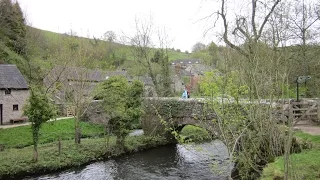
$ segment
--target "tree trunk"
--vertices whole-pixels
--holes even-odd
[[[76,127],[75,132],[75,142],[76,144],[80,144],[81,142],[81,135],[80,128],[78,127]]]
[[[61,140],[61,136],[59,136],[58,143],[58,150],[59,156],[61,153],[61,149],[62,145]]]
[[[121,149],[125,148],[124,147],[124,137],[120,136],[117,136],[117,140],[116,141],[117,147],[119,147]]]
[[[38,161],[38,155],[37,144],[34,144],[34,152],[33,161],[36,162]]]
[[[79,125],[79,118],[77,117],[75,117],[75,142],[76,144],[80,144],[81,140],[81,133],[80,130],[81,132]]]

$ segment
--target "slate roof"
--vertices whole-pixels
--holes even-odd
[[[137,79],[141,81],[146,85],[153,85],[151,77],[147,76],[130,76],[128,72],[124,70],[110,71],[105,71],[98,69],[90,69],[79,67],[71,67],[55,66],[47,76],[44,80],[44,84],[48,87],[51,83],[51,82],[56,80],[56,78],[60,76],[59,80],[60,79],[64,79],[70,81],[85,81],[95,83],[97,83],[107,79],[110,77],[114,76],[121,75],[125,77],[130,81]],[[95,86],[95,84],[91,84],[91,85],[87,84],[88,88],[90,87],[88,86]]]
[[[180,59],[172,61],[171,62],[172,65],[179,64],[187,65],[188,64],[199,64],[202,62],[198,59]]]
[[[19,70],[16,66],[17,65],[7,64],[0,64],[0,89],[9,89],[7,88],[14,89],[28,89],[28,86],[26,81]]]
[[[71,67],[55,66],[48,75],[54,77],[54,78],[59,76],[68,80],[78,81],[82,81],[99,82],[104,80],[108,77],[119,75],[127,76],[127,73],[124,71],[105,71],[98,69],[91,69],[80,67]]]

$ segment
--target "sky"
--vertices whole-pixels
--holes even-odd
[[[191,51],[192,47],[195,43],[200,42],[207,44],[212,41],[217,41],[217,39],[213,34],[204,36],[205,29],[212,27],[213,23],[200,19],[212,13],[213,9],[213,2],[208,0],[89,0],[18,0],[19,3],[26,16],[27,22],[32,26],[41,29],[61,33],[67,33],[71,31],[76,32],[78,36],[89,37],[101,37],[106,31],[114,31],[118,37],[125,35],[130,36],[135,32],[135,19],[146,19],[146,17],[152,17],[154,27],[165,28],[171,43],[169,46],[178,49]]]

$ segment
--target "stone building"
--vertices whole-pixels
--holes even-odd
[[[22,119],[23,113],[23,107],[26,103],[26,101],[29,95],[29,89],[26,81],[19,70],[15,65],[4,64],[0,64],[0,125],[7,124],[12,120],[18,119]]]
[[[137,79],[143,82],[146,94],[154,94],[155,92],[152,82],[149,77],[131,77],[125,69],[114,71],[104,71],[100,69],[91,69],[80,67],[70,67],[56,66],[48,73],[43,82],[45,87],[49,89],[52,95],[51,99],[53,100],[55,104],[59,107],[61,115],[66,116],[73,116],[74,112],[74,104],[81,101],[86,101],[91,102],[94,98],[94,92],[97,85],[101,82],[111,77],[116,76],[123,76],[128,79],[128,82],[132,82],[133,80]]]

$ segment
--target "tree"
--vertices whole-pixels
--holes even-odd
[[[161,86],[161,91],[160,95],[163,97],[168,97],[172,95],[172,86],[171,88],[172,83],[171,74],[169,63],[169,59],[164,50],[160,50],[159,62],[160,68],[161,73],[159,79],[159,83]]]
[[[267,44],[273,39],[265,39],[266,28],[269,24],[270,20],[281,0],[264,1],[250,0],[241,3],[247,6],[242,9],[234,12],[235,15],[227,14],[229,6],[227,0],[219,0],[220,5],[218,10],[215,13],[223,26],[221,37],[229,49],[235,50],[239,56],[234,59],[230,59],[231,56],[225,58],[225,61],[234,62],[233,66],[237,65],[236,87],[247,86],[250,99],[251,104],[247,106],[242,104],[218,102],[217,104],[212,106],[217,112],[216,125],[220,131],[219,137],[224,141],[228,148],[233,161],[234,161],[242,179],[257,179],[264,165],[272,160],[277,156],[282,155],[283,150],[288,155],[291,151],[292,136],[290,136],[292,131],[286,135],[275,123],[275,118],[271,116],[272,108],[270,105],[252,103],[254,99],[258,99],[265,97],[273,99],[279,86],[276,86],[278,82],[287,78],[287,70],[282,72],[284,56]],[[225,63],[224,70],[225,75],[222,78],[220,88],[221,94],[228,92],[230,68],[229,63]],[[241,96],[241,92],[234,92]],[[248,4],[250,8],[246,9]],[[277,137],[273,136],[277,133]],[[284,77],[283,79],[278,77]]]
[[[168,79],[170,79],[168,56],[168,38],[166,32],[161,32],[159,28],[156,34],[151,19],[144,22],[136,19],[136,33],[130,40],[132,46],[131,51],[135,60],[138,64],[140,70],[145,69],[146,73],[151,79],[155,88],[157,95],[160,96],[167,95],[168,90],[171,91],[171,81],[169,84]],[[158,38],[158,46],[161,47],[157,50],[155,49],[155,45],[151,37],[155,36],[159,37]],[[167,89],[165,93],[163,89]]]
[[[119,147],[123,147],[125,138],[129,133],[132,126],[133,122],[139,120],[141,113],[141,104],[142,100],[143,86],[140,81],[133,81],[132,84],[129,84],[127,79],[122,76],[114,76],[101,83],[102,84],[98,87],[97,94],[98,97],[102,98],[103,102],[103,108],[109,119],[107,125],[117,137],[117,144]]]
[[[318,53],[315,52],[315,48],[311,47],[315,44],[319,43],[320,41],[318,40],[320,36],[319,30],[320,26],[320,17],[318,16],[319,10],[314,2],[306,0],[298,1],[296,0],[291,7],[291,12],[292,12],[288,18],[289,19],[288,28],[291,33],[291,40],[294,44],[298,44],[297,50],[294,52],[295,56],[296,71],[294,72],[296,76],[299,75],[318,77],[318,72],[313,70],[313,68],[318,60],[317,55]],[[318,84],[317,78],[311,80],[310,86],[314,89],[317,89],[316,84]],[[310,88],[307,88],[307,96],[312,96],[312,91],[308,90]],[[317,94],[315,91],[313,94]]]
[[[277,7],[281,0],[272,1],[265,5],[259,4],[257,0],[253,0],[250,4],[252,8],[250,13],[247,15],[237,14],[234,21],[234,27],[230,32],[230,22],[228,21],[226,12],[227,12],[226,0],[220,0],[221,5],[220,9],[217,13],[218,17],[222,19],[223,26],[224,28],[222,37],[225,43],[230,47],[236,50],[246,58],[248,65],[250,69],[254,70],[259,60],[256,56],[258,49],[257,45],[260,41],[264,31],[264,29],[270,17],[273,13],[276,7]],[[250,94],[256,97],[260,97],[259,93],[259,89],[256,85],[255,79],[256,71],[247,71],[246,74],[247,74],[250,91],[249,95]],[[239,38],[247,46],[242,46],[237,43]],[[259,6],[270,7],[266,9]],[[229,38],[231,34],[234,38]],[[259,16],[260,18],[256,18]]]
[[[0,3],[0,40],[12,50],[17,53],[20,54],[25,54],[26,49],[26,44],[25,40],[26,32],[25,20],[19,4],[17,1],[15,4],[12,4],[11,0],[1,0]]]
[[[36,88],[31,88],[31,93],[28,101],[29,103],[25,106],[24,113],[28,117],[30,122],[31,122],[32,135],[33,139],[34,153],[33,159],[36,163],[38,160],[38,151],[37,146],[38,148],[39,135],[39,131],[43,123],[55,117],[56,115],[55,107],[51,104],[47,95],[40,90]]]
[[[202,42],[197,42],[194,46],[193,44],[192,51],[192,52],[196,52],[204,50],[206,48],[205,44],[201,43]]]
[[[103,38],[105,40],[109,42],[115,42],[117,38],[116,33],[113,31],[108,31],[104,33]]]
[[[13,45],[15,52],[17,52],[19,54],[25,54],[26,52],[26,30],[25,19],[23,15],[23,13],[20,6],[18,2],[17,2],[13,5],[14,15],[14,23],[12,31],[13,29],[15,36],[14,38],[13,36]]]
[[[218,49],[217,45],[213,42],[206,47],[204,44],[204,47],[201,48],[201,50],[194,51],[191,56],[194,58],[201,59],[204,64],[214,67],[216,67],[218,62],[219,56]]]
[[[59,54],[56,55],[57,59],[55,62],[56,68],[48,73],[47,78],[52,87],[50,90],[54,98],[58,93],[61,98],[59,99],[67,106],[73,109],[74,114],[75,138],[75,143],[80,144],[81,142],[81,131],[80,122],[83,118],[85,113],[93,99],[93,88],[97,84],[96,81],[94,72],[92,69],[96,67],[95,63],[97,59],[100,59],[103,54],[93,54],[94,50],[90,49],[91,46],[86,46],[88,42],[84,40],[77,37],[73,37],[66,36],[62,40],[58,49]],[[53,86],[55,83],[59,83],[59,90]]]

